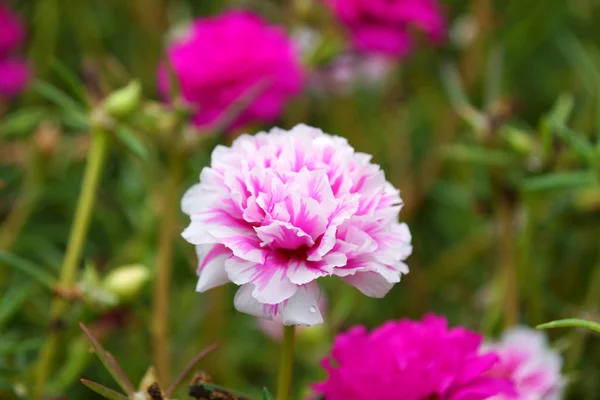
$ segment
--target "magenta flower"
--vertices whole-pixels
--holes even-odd
[[[325,134],[321,130],[304,125],[298,125],[288,132],[274,127],[269,133],[260,133],[255,136],[243,135],[235,140],[231,148],[219,146],[213,151],[211,167],[202,170],[199,183],[188,190],[182,200],[182,210],[191,217],[191,223],[183,233],[185,239],[196,246],[199,259],[197,290],[201,292],[229,281],[241,286],[235,297],[234,304],[239,311],[269,319],[280,313],[284,325],[311,325],[323,322],[318,305],[320,293],[316,280],[324,276],[336,275],[369,296],[383,297],[409,268],[402,261],[412,252],[410,231],[407,226],[398,222],[401,200],[398,192],[385,178],[379,166],[370,163],[370,156],[355,152],[345,139]]]
[[[483,400],[500,393],[511,393],[513,389],[510,380],[490,376],[486,374],[499,360],[495,353],[482,353],[480,347],[482,340],[481,336],[462,327],[448,328],[445,318],[429,314],[421,321],[402,320],[388,322],[369,333],[363,326],[357,326],[336,337],[331,353],[322,363],[329,376],[326,380],[313,386],[327,400],[469,400]]]
[[[24,61],[20,59],[9,59],[1,60],[0,58],[0,97],[6,96],[7,97],[13,97],[21,93],[26,87],[30,79],[30,70],[28,64]]]
[[[435,43],[443,41],[446,35],[446,23],[439,3],[435,0],[324,0],[350,34],[356,49],[362,52],[373,53],[381,53],[395,57],[405,57],[412,51],[413,41],[410,30],[416,28],[423,32]]]
[[[0,58],[4,58],[13,52],[21,46],[25,38],[25,29],[22,22],[17,15],[13,14],[15,13],[0,1]]]
[[[6,6],[0,3],[0,98],[5,97],[12,97],[17,95],[22,92],[29,81],[30,77],[30,72],[27,63],[18,57],[14,55],[22,44],[25,37],[25,29],[20,19]]]
[[[515,396],[506,395],[495,397],[494,400],[557,400],[562,399],[564,380],[561,374],[562,360],[559,353],[550,349],[545,334],[522,326],[505,332],[501,340],[488,346],[500,356],[500,361],[489,373],[494,376],[504,377],[512,380],[516,389]]]
[[[183,97],[198,109],[192,120],[198,126],[209,127],[217,121],[238,101],[242,103],[250,99],[249,103],[234,122],[232,126],[239,126],[248,122],[273,122],[282,112],[286,101],[301,91],[304,80],[304,72],[293,44],[282,28],[269,25],[258,16],[249,12],[231,11],[215,17],[194,20],[187,37],[174,42],[168,49],[168,56],[181,86]],[[169,79],[165,68],[159,68],[159,87],[166,97],[169,92]]]

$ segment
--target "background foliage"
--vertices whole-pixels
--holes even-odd
[[[333,280],[325,282],[328,304],[326,325],[305,330],[299,338],[295,378],[296,393],[322,376],[318,364],[336,332],[358,322],[372,327],[390,318],[421,317],[427,310],[446,315],[453,324],[463,324],[493,336],[501,332],[504,326],[515,322],[531,325],[571,316],[598,320],[600,297],[600,54],[600,0],[473,0],[445,1],[451,32],[449,43],[438,49],[422,46],[381,85],[363,85],[346,92],[306,90],[277,124],[287,129],[301,121],[348,138],[356,149],[372,154],[401,192],[406,205],[400,216],[411,226],[415,251],[408,261],[412,272],[383,300],[367,298]],[[323,70],[342,47],[339,32],[324,7],[309,0],[285,1],[132,0],[16,1],[11,2],[29,24],[28,54],[38,79],[20,99],[0,106],[0,263],[0,398],[11,398],[30,387],[35,361],[50,322],[48,312],[79,193],[89,141],[88,113],[100,100],[135,77],[141,81],[144,98],[157,100],[155,72],[169,34],[193,16],[211,15],[232,6],[250,7],[292,31],[309,25],[324,36],[318,54],[306,60],[314,71]],[[77,322],[84,321],[109,351],[115,354],[134,383],[139,380],[152,362],[152,280],[114,306],[103,300],[99,281],[111,271],[128,264],[143,264],[153,278],[164,198],[169,184],[167,142],[174,140],[156,128],[168,116],[157,113],[157,123],[139,121],[122,132],[106,163],[85,249],[86,266],[76,280],[86,295],[73,303],[61,324],[65,339],[49,381],[53,392],[69,398],[93,398],[78,380],[83,377],[112,386],[111,379],[92,355]],[[234,312],[231,285],[204,295],[195,293],[195,255],[190,245],[176,238],[169,319],[174,370],[180,370],[200,350],[217,340],[222,346],[200,364],[219,382],[259,397],[262,386],[273,387],[278,348],[258,327],[254,318]],[[551,330],[553,343],[565,353],[565,371],[572,380],[568,398],[594,399],[600,391],[600,341],[580,331]],[[177,196],[195,180],[216,141],[228,142],[232,138],[204,137],[182,156],[185,182],[177,188]],[[188,221],[179,213],[175,222],[180,232]],[[465,41],[465,29],[476,26],[473,40]],[[144,100],[145,110],[152,110],[152,100]],[[245,127],[250,133],[266,127]]]

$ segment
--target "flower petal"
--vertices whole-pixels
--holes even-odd
[[[231,251],[224,246],[220,245],[201,245],[196,247],[199,260],[198,273],[199,277],[196,289],[197,292],[202,292],[229,282],[229,278],[225,269],[225,261],[232,256]]]
[[[282,321],[284,325],[303,325],[310,326],[322,323],[323,319],[319,307],[320,290],[317,284],[315,282],[299,287],[295,295],[290,298],[285,305],[281,313],[282,317]]]
[[[242,312],[257,317],[272,320],[272,308],[260,303],[253,297],[252,293],[254,289],[252,284],[241,285],[234,298],[234,305],[237,311]]]
[[[390,291],[393,286],[393,283],[391,283],[380,274],[372,271],[368,271],[366,272],[357,272],[353,275],[342,278],[349,284],[354,286],[366,296],[378,298],[382,298]]]
[[[244,285],[250,283],[254,284],[253,296],[260,303],[271,305],[280,303],[288,299],[294,295],[298,287],[289,280],[286,275],[286,265],[283,260],[279,260],[274,256],[269,256],[264,264],[258,264],[246,261],[236,257],[232,257],[225,262],[225,268],[230,280],[239,285]]]

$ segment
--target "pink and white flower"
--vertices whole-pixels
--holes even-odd
[[[494,397],[494,400],[557,400],[562,399],[564,380],[561,374],[562,358],[558,352],[550,349],[546,336],[543,332],[524,327],[518,327],[505,332],[500,341],[487,346],[487,348],[496,352],[500,357],[500,361],[489,373],[494,376],[505,377],[513,380],[517,393],[513,396],[506,395]]]
[[[398,191],[387,181],[380,167],[370,162],[370,156],[355,151],[344,138],[329,135],[316,128],[299,125],[288,131],[275,128],[268,133],[262,132],[254,136],[243,135],[236,139],[231,147],[218,146],[213,152],[211,166],[202,170],[199,183],[189,189],[182,198],[182,210],[191,217],[191,223],[183,233],[185,239],[196,246],[199,258],[197,291],[201,292],[230,281],[240,286],[234,300],[235,308],[242,312],[269,319],[280,313],[284,325],[302,324],[311,325],[323,322],[318,305],[320,290],[316,282],[319,277],[336,275],[371,297],[383,297],[408,269],[404,261],[411,253],[411,236],[407,225],[397,221],[402,202]]]
[[[491,376],[487,373],[498,361],[498,356],[493,352],[481,352],[482,336],[463,327],[449,328],[445,318],[428,314],[422,321],[401,320],[388,322],[368,333],[365,327],[357,326],[337,336],[330,354],[323,360],[322,365],[329,376],[325,380],[314,385],[313,389],[327,400],[481,400],[503,393],[513,394],[512,382],[506,378]]]

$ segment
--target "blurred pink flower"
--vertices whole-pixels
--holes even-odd
[[[7,59],[3,60],[0,60],[0,96],[12,97],[21,93],[27,85],[30,79],[30,70],[28,65],[25,61],[18,59]]]
[[[356,49],[363,52],[381,53],[396,57],[404,57],[411,53],[413,41],[410,32],[411,28],[416,28],[423,32],[435,43],[441,43],[445,38],[447,29],[441,6],[437,0],[324,0],[344,26],[348,29]]]
[[[494,397],[494,400],[558,400],[563,398],[563,392],[564,380],[561,374],[562,360],[559,353],[550,349],[545,334],[539,331],[523,327],[518,327],[505,332],[501,340],[486,347],[500,355],[500,361],[489,373],[494,376],[509,378],[515,383],[516,391],[515,396],[505,395]]]
[[[258,94],[249,103],[233,123],[233,127],[249,122],[272,122],[280,116],[287,100],[300,92],[304,82],[304,73],[295,47],[282,28],[269,25],[257,15],[242,11],[230,11],[218,16],[194,20],[185,38],[174,41],[168,49],[168,56],[181,86],[183,97],[197,109],[192,121],[198,126],[209,127],[219,119],[234,104],[255,90]],[[165,67],[160,67],[159,72],[159,86],[163,94],[168,98],[169,86],[169,78]]]
[[[315,384],[314,389],[328,400],[421,400],[428,399],[451,400],[483,400],[499,393],[511,393],[513,389],[510,380],[485,375],[499,359],[495,353],[480,353],[481,336],[462,327],[448,329],[446,318],[428,314],[422,321],[401,320],[388,322],[369,333],[360,325],[336,337],[331,353],[322,363],[329,376],[325,381]]]
[[[15,56],[23,42],[25,37],[25,28],[22,22],[16,14],[5,5],[0,2],[0,97],[12,97],[21,93],[25,88],[30,79],[30,71],[26,62]]]
[[[323,322],[318,305],[320,290],[316,282],[319,277],[337,275],[369,297],[383,297],[409,268],[403,262],[412,250],[408,226],[397,221],[402,202],[398,191],[387,181],[379,166],[370,163],[370,156],[355,152],[345,139],[325,134],[321,130],[304,125],[298,125],[288,132],[274,127],[269,133],[262,132],[254,136],[242,135],[234,141],[231,148],[219,146],[213,151],[211,167],[202,170],[199,183],[188,190],[182,200],[182,210],[191,217],[191,223],[183,233],[185,239],[196,246],[199,259],[197,290],[201,292],[230,281],[241,286],[234,299],[235,307],[242,312],[270,319],[280,313],[284,325],[311,325]]]
[[[21,46],[25,37],[25,29],[23,23],[15,13],[0,1],[0,58],[3,58],[15,51]]]

